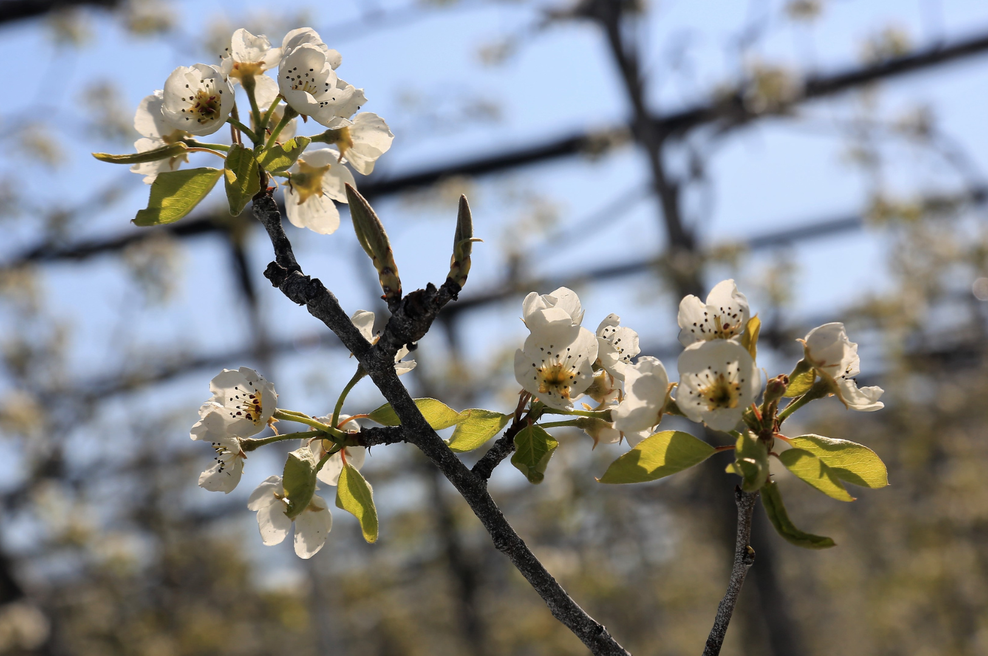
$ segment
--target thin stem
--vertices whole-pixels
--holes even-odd
[[[610,410],[598,411],[564,410],[545,407],[543,413],[570,416],[578,416],[602,419],[606,421],[611,421],[611,415]]]
[[[268,444],[293,439],[303,439],[309,437],[319,437],[320,431],[303,431],[270,436],[265,438],[241,438],[241,449],[245,452],[250,452]]]
[[[540,427],[545,428],[568,427],[577,427],[580,425],[576,422],[580,421],[575,419],[574,420],[542,423],[538,424]]]
[[[191,148],[197,148],[215,150],[226,152],[230,150],[231,146],[223,144],[204,143],[191,139],[187,138],[182,141]]]
[[[718,656],[722,647],[731,618],[747,573],[755,561],[755,553],[750,544],[753,511],[760,492],[748,493],[735,486],[735,498],[738,511],[738,522],[734,561],[727,592],[719,605],[714,623],[707,640],[703,656]]]
[[[358,366],[358,368],[354,375],[344,388],[338,400],[333,412],[331,423],[332,426],[337,427],[339,424],[339,419],[344,402],[348,394],[352,389],[366,374],[362,367]]]
[[[825,397],[829,392],[825,382],[821,380],[815,383],[806,393],[790,402],[783,410],[779,412],[777,419],[780,426],[792,413],[810,402]]]
[[[256,101],[255,92],[256,82],[254,76],[245,76],[242,80],[242,84],[248,97],[251,110],[251,116],[258,134],[263,135],[265,130],[266,124],[262,120],[259,108]],[[260,142],[256,136],[251,138],[255,146]]]
[[[278,420],[291,421],[304,424],[310,426],[331,436],[334,441],[338,441],[346,436],[344,433],[334,427],[302,414],[278,409],[271,415]]]
[[[282,96],[278,95],[274,100],[266,111],[262,118],[264,129],[269,125],[277,107],[280,103]]]
[[[291,109],[290,107],[286,107],[284,115],[282,119],[272,131],[265,145],[265,149],[271,148],[276,142],[277,138],[281,132],[296,115]]]
[[[203,148],[189,147],[186,152],[203,152],[215,155],[220,158],[225,160],[226,156],[220,153],[208,148]]]
[[[232,116],[227,119],[228,123],[239,130],[250,138],[253,143],[258,143],[258,139],[254,131],[249,128],[240,121],[235,119]]]

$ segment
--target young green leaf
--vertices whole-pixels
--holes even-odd
[[[462,415],[439,401],[431,398],[423,398],[413,400],[423,416],[432,428],[438,430],[450,427],[458,423]],[[400,422],[390,404],[385,404],[370,413],[367,418],[386,426],[398,426]]]
[[[805,482],[829,496],[835,499],[849,502],[854,500],[833,470],[814,454],[802,449],[794,448],[785,451],[779,455],[779,459],[792,473]]]
[[[835,542],[830,538],[806,533],[796,528],[788,516],[776,483],[768,482],[761,489],[761,498],[769,518],[775,529],[784,539],[797,546],[813,549],[821,549],[836,546]]]
[[[191,169],[159,173],[151,186],[150,197],[147,209],[139,210],[133,222],[137,225],[144,227],[171,223],[184,217],[208,194],[223,173],[221,169],[207,168]]]
[[[800,396],[806,393],[812,387],[816,377],[816,374],[811,365],[805,360],[800,360],[789,375],[789,384],[784,395],[786,398],[792,398]]]
[[[737,474],[743,478],[741,488],[747,492],[753,492],[761,488],[765,483],[769,474],[768,450],[765,444],[748,433],[744,431],[737,440],[735,452],[736,461],[727,467],[728,472]]]
[[[754,361],[756,358],[758,337],[760,332],[761,320],[756,316],[750,318],[742,335],[741,340],[741,344],[749,353]]]
[[[677,431],[663,431],[648,437],[613,462],[598,481],[602,483],[613,484],[637,483],[656,480],[684,470],[699,464],[716,452],[715,448],[688,433]]]
[[[95,158],[104,162],[120,164],[133,164],[150,162],[182,156],[188,149],[185,143],[177,142],[154,149],[132,154],[120,155],[116,155],[105,153],[91,153]]]
[[[341,472],[337,487],[336,506],[354,515],[359,521],[364,539],[369,543],[375,543],[378,537],[379,525],[377,512],[373,499],[373,491],[371,486],[356,469],[347,463]]]
[[[250,200],[260,189],[260,179],[256,159],[252,150],[240,144],[234,144],[231,148],[225,161],[224,173],[230,214],[235,216],[239,215]]]
[[[478,448],[501,431],[511,418],[511,415],[499,413],[483,409],[469,409],[459,413],[459,419],[453,433],[448,442],[449,448],[455,452],[467,452]]]
[[[525,475],[531,483],[536,484],[541,482],[544,478],[544,473],[554,450],[558,447],[558,442],[541,427],[534,424],[523,428],[514,438],[516,450],[510,462]]]
[[[793,447],[810,452],[822,461],[839,478],[844,482],[864,487],[876,489],[888,485],[887,470],[884,464],[876,453],[865,446],[849,441],[810,434],[794,438],[789,442]]]
[[[276,144],[273,147],[262,152],[258,158],[258,162],[266,171],[273,172],[280,172],[286,170],[292,166],[304,150],[310,144],[311,139],[304,136],[299,136],[282,144]]]
[[[285,513],[289,518],[293,519],[303,512],[309,504],[315,491],[317,482],[316,471],[318,461],[309,447],[303,447],[288,454],[283,473],[283,485],[288,499],[288,508]]]

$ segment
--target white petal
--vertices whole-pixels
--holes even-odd
[[[265,479],[250,495],[247,506],[250,510],[258,510],[269,505],[278,503],[282,503],[274,494],[284,494],[281,476],[273,475]]]
[[[352,125],[349,129],[353,145],[346,150],[346,157],[348,162],[355,170],[363,175],[369,175],[373,171],[376,160],[385,152],[390,149],[394,136],[384,120],[374,113],[362,113],[354,117]]]
[[[332,527],[332,517],[325,500],[318,496],[313,496],[308,508],[301,513],[295,520],[295,529],[294,546],[296,554],[301,558],[306,559],[310,558],[321,550]]]
[[[628,365],[625,369],[625,398],[612,412],[615,428],[626,433],[632,433],[649,429],[659,423],[659,414],[664,404],[669,384],[668,375],[661,361],[651,356],[643,356],[633,365]]]
[[[267,111],[280,93],[280,90],[277,81],[266,75],[255,76],[255,99],[262,113]]]
[[[283,501],[277,500],[277,502],[257,509],[257,518],[260,534],[264,545],[270,546],[282,543],[291,529],[292,521],[285,513],[287,506]]]
[[[162,116],[162,108],[164,100],[163,90],[156,90],[154,94],[146,96],[139,105],[134,117],[134,127],[142,136],[153,139],[159,139],[175,130]]]
[[[840,378],[837,382],[840,393],[839,395],[841,399],[849,409],[868,412],[875,411],[884,408],[884,403],[879,400],[884,391],[881,387],[873,386],[858,388],[855,380],[848,378]]]
[[[348,203],[345,187],[346,183],[356,188],[356,182],[351,172],[337,160],[324,175],[322,181],[322,187],[323,193],[332,199],[342,203]]]
[[[629,328],[620,326],[620,317],[612,313],[605,318],[598,327],[596,334],[598,339],[598,358],[601,365],[606,371],[619,380],[624,380],[625,370],[633,357],[638,355],[640,351],[638,334]]]
[[[221,456],[213,467],[201,473],[198,482],[199,486],[209,491],[220,491],[228,493],[235,489],[241,479],[244,465],[244,459],[232,453],[225,456]]]
[[[706,340],[706,324],[704,320],[704,314],[707,306],[697,297],[693,295],[688,295],[680,301],[678,317],[678,324],[681,328],[679,339],[684,346],[688,346],[699,341]]]
[[[338,229],[340,222],[339,212],[334,203],[328,196],[311,195],[304,203],[299,204],[299,197],[289,185],[285,190],[286,213],[291,223],[300,228],[307,228],[319,234],[331,234]]]
[[[676,395],[676,401],[679,408],[692,421],[705,423],[715,430],[731,430],[737,425],[745,408],[753,402],[761,388],[761,377],[755,364],[747,350],[735,341],[716,339],[709,341],[701,341],[687,348],[680,356],[678,363],[680,380]]]
[[[351,317],[352,322],[366,340],[372,343],[376,342],[376,337],[373,332],[375,317],[374,313],[369,311],[357,310]]]
[[[523,388],[551,407],[559,409],[571,409],[573,400],[583,393],[593,382],[592,363],[596,360],[598,348],[596,335],[581,327],[571,327],[566,332],[554,331],[549,335],[542,333],[534,333],[527,338],[523,348],[516,351],[514,367],[516,378]]]

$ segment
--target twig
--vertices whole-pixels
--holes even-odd
[[[720,653],[733,612],[747,573],[755,559],[755,553],[749,543],[751,532],[753,511],[759,496],[758,492],[751,493],[743,492],[739,487],[735,487],[735,498],[738,510],[738,523],[734,562],[727,592],[719,605],[715,621],[707,640],[703,656],[716,656]]]
[[[318,280],[305,276],[295,259],[290,241],[284,231],[280,212],[268,189],[254,197],[253,213],[267,230],[275,252],[276,261],[268,265],[265,276],[291,300],[306,307],[309,312],[332,330],[352,353],[391,405],[400,421],[403,440],[413,444],[425,454],[461,494],[490,535],[495,547],[506,555],[547,604],[553,616],[566,626],[597,656],[629,656],[628,652],[611,636],[604,626],[587,614],[555,580],[506,520],[487,490],[487,480],[475,474],[463,464],[429,425],[398,378],[394,368],[394,354],[402,345],[417,341],[425,334],[444,305],[455,298],[460,289],[447,281],[439,290],[430,284],[424,289],[410,293],[401,300],[377,343],[372,345],[365,340],[347,316],[334,295]],[[387,434],[388,441],[402,441],[393,430]]]

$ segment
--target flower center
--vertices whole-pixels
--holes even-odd
[[[737,407],[740,394],[740,384],[730,380],[724,372],[718,372],[714,375],[706,373],[706,384],[698,387],[698,393],[706,400],[709,412],[718,409],[732,409]]]
[[[551,396],[556,393],[561,399],[569,399],[572,382],[576,379],[576,371],[567,364],[557,360],[544,364],[537,369],[539,380],[539,393]]]
[[[233,395],[228,398],[227,406],[230,410],[231,417],[238,418],[245,418],[249,420],[256,426],[260,425],[263,416],[262,407],[262,398],[252,384],[248,383],[246,388],[240,385],[235,386],[232,391]]]
[[[196,118],[197,123],[201,125],[214,121],[220,115],[221,107],[221,92],[217,93],[204,89],[200,89],[193,95],[188,97],[190,102],[190,106],[189,110]]]
[[[303,160],[299,158],[298,163],[299,171],[291,175],[291,184],[294,191],[299,197],[298,204],[300,205],[313,195],[323,196],[322,183],[323,176],[332,168],[330,164],[320,167],[314,167],[308,164]]]

